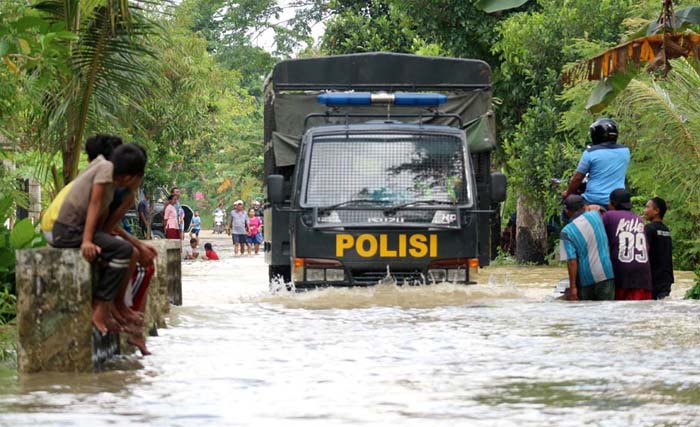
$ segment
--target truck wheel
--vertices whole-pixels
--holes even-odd
[[[287,265],[269,265],[269,278],[270,282],[279,277],[283,278],[285,284],[291,282],[291,267]]]
[[[152,236],[152,239],[155,240],[165,239],[165,235],[162,232],[158,231],[153,231],[151,232]]]

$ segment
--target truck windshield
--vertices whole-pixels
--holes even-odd
[[[362,200],[361,206],[367,209],[369,200],[376,201],[376,209],[385,209],[392,206],[410,206],[423,207],[453,205],[459,206],[470,205],[472,198],[468,163],[465,159],[465,148],[461,139],[452,135],[422,134],[363,134],[349,135],[320,136],[313,140],[305,194],[303,198],[305,206],[327,208],[333,206],[354,207],[352,200]]]

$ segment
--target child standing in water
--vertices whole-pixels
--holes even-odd
[[[256,216],[256,212],[254,208],[250,208],[248,212],[247,227],[247,243],[248,255],[250,255],[252,246],[254,245],[255,255],[258,255],[259,251],[260,244],[262,241],[262,237],[260,233],[261,222],[260,218]]]
[[[651,266],[652,282],[652,299],[662,299],[668,297],[671,290],[671,286],[674,282],[672,255],[672,242],[670,230],[663,222],[667,207],[665,200],[658,197],[654,197],[647,202],[643,212],[644,217],[649,222],[645,227],[645,232],[647,243],[649,247],[649,254]]]
[[[201,219],[198,211],[194,211],[193,217],[191,222],[192,224],[191,226],[190,237],[199,240],[199,236],[201,228]]]

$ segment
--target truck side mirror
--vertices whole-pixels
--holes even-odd
[[[492,203],[500,203],[505,201],[507,197],[507,178],[503,173],[499,172],[495,172],[491,174],[491,199]]]
[[[267,179],[267,183],[268,201],[273,204],[279,204],[284,202],[284,177],[281,175],[269,175]]]

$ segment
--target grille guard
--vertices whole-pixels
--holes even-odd
[[[453,224],[427,223],[406,222],[398,223],[387,222],[383,223],[351,222],[341,223],[318,223],[319,211],[324,209],[316,207],[311,209],[313,216],[312,229],[319,230],[334,230],[351,228],[356,229],[448,229],[457,230],[462,229],[462,213],[470,216],[487,215],[492,215],[498,211],[492,210],[479,210],[467,209],[458,207],[449,209],[444,207],[428,206],[402,208],[402,210],[445,211],[455,211],[457,221]],[[333,209],[333,211],[348,210],[370,210],[383,211],[387,209],[373,209],[365,207],[340,207]]]

